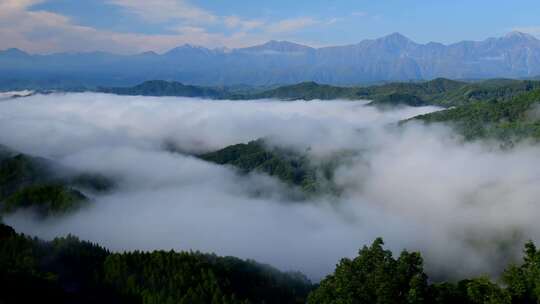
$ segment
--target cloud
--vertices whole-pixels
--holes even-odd
[[[265,22],[261,20],[246,20],[241,18],[237,16],[226,16],[228,17],[224,17],[224,23],[227,27],[232,28],[241,28],[242,30],[249,31],[254,29],[259,28],[265,24]]]
[[[44,0],[5,0],[0,3],[0,14],[5,15],[7,15],[12,12],[16,12],[22,10],[23,10],[31,6],[46,1]]]
[[[329,25],[335,24],[344,20],[342,18],[338,18],[334,17],[336,18],[332,18],[324,22],[324,24]]]
[[[273,22],[254,19],[244,19],[237,16],[219,16],[195,6],[186,1],[160,0],[159,1],[115,0],[109,3],[122,6],[130,12],[144,17],[146,22],[170,22],[166,29],[174,31],[172,33],[154,34],[144,34],[133,32],[118,32],[79,25],[69,18],[63,15],[46,11],[28,10],[34,5],[45,1],[35,0],[18,1],[14,0],[6,0],[0,4],[0,49],[17,48],[36,53],[106,51],[116,53],[133,54],[150,50],[158,52],[163,52],[185,43],[210,47],[244,47],[270,40],[276,34],[292,32],[316,23],[312,18],[289,19]],[[211,30],[209,26],[215,26],[216,24],[228,28],[230,32]]]
[[[207,24],[216,22],[219,17],[205,10],[193,5],[186,1],[182,0],[155,0],[151,1],[141,0],[108,0],[109,3],[122,7],[146,20],[156,22],[160,22],[174,20],[179,20],[186,21],[193,24]]]
[[[301,17],[297,18],[294,18],[282,20],[274,23],[269,24],[266,26],[266,30],[271,33],[278,33],[293,32],[320,23],[320,22],[312,18],[308,17]]]
[[[174,34],[159,34],[153,35],[134,33],[123,33],[105,30],[99,30],[91,27],[74,24],[71,19],[65,16],[45,11],[28,11],[29,7],[39,1],[28,1],[24,2],[8,1],[1,4],[3,6],[0,10],[0,49],[16,47],[31,52],[44,53],[78,51],[90,52],[95,51],[107,51],[117,53],[136,53],[151,50],[162,52],[182,44],[187,43],[216,47],[225,45],[230,46],[244,46],[259,41],[252,37],[246,37],[241,31],[230,34],[216,33],[209,33],[201,27],[189,26],[181,27],[181,32]],[[197,28],[201,29],[197,32],[193,32]]]
[[[205,250],[227,255],[234,255],[271,263],[283,269],[299,269],[317,279],[329,272],[339,257],[353,254],[359,245],[369,241],[377,235],[371,232],[355,234],[358,224],[350,221],[331,202],[322,200],[307,204],[291,200],[288,194],[292,190],[273,179],[259,175],[239,176],[229,168],[206,163],[189,156],[171,154],[162,150],[161,146],[166,139],[190,151],[207,151],[265,136],[275,137],[274,143],[304,150],[307,145],[312,146],[312,153],[323,155],[350,145],[350,139],[356,137],[356,129],[370,125],[380,125],[432,109],[409,108],[401,112],[382,112],[359,103],[249,101],[241,102],[205,101],[183,98],[150,98],[128,97],[100,94],[54,94],[45,96],[39,95],[0,104],[0,136],[5,144],[25,152],[53,158],[66,166],[116,177],[120,180],[119,189],[111,194],[95,197],[95,207],[66,218],[56,218],[50,222],[35,222],[23,214],[7,217],[6,221],[22,231],[48,238],[70,231],[85,239],[97,241],[115,250],[168,248]],[[359,217],[373,216],[370,210]]]
[[[6,221],[21,231],[48,238],[69,233],[103,244],[115,250],[138,249],[195,249],[255,259],[286,269],[298,269],[317,279],[330,272],[340,257],[356,255],[358,248],[381,235],[395,252],[404,248],[423,251],[428,272],[436,278],[484,274],[495,275],[506,263],[519,257],[523,243],[527,239],[540,240],[540,229],[537,224],[540,170],[530,164],[540,162],[540,147],[524,145],[502,151],[496,146],[480,142],[467,143],[445,126],[427,126],[412,124],[398,129],[393,123],[401,119],[432,111],[438,108],[405,108],[389,111],[380,111],[361,102],[339,102],[217,101],[183,98],[134,97],[84,93],[39,95],[0,103],[0,136],[2,143],[27,153],[51,158],[67,166],[118,177],[119,187],[112,193],[94,197],[93,207],[69,216],[39,223],[24,214],[6,217]],[[312,162],[346,149],[354,153],[335,170],[335,180],[344,190],[342,197],[325,196],[302,202],[292,200],[290,188],[269,177],[256,174],[245,176],[238,175],[230,168],[207,163],[190,156],[168,153],[162,149],[163,141],[171,141],[185,150],[196,152],[208,151],[265,136],[271,138],[271,143],[307,152]]]

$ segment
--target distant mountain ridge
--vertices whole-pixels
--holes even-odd
[[[213,86],[245,84],[256,85],[290,84],[311,81],[328,84],[345,85],[386,81],[427,80],[443,77],[453,79],[520,78],[530,78],[540,75],[540,40],[530,35],[518,32],[512,32],[502,37],[476,41],[464,41],[447,45],[433,42],[421,45],[396,32],[378,39],[364,40],[356,44],[316,48],[285,41],[272,41],[251,47],[234,49],[221,48],[213,49],[190,45],[179,46],[163,54],[149,52],[133,55],[119,55],[101,52],[83,53],[62,53],[46,55],[31,55],[17,49],[0,51],[0,81],[4,86],[28,83],[41,87],[92,86],[120,86],[133,85],[147,80],[160,79],[183,82],[187,84]]]

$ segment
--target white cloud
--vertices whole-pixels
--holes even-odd
[[[213,23],[217,21],[218,17],[210,12],[193,5],[186,1],[182,0],[154,0],[150,1],[146,0],[109,0],[109,3],[120,6],[146,20],[159,22],[173,20],[182,20],[197,24]]]
[[[375,211],[367,210],[351,201],[342,205],[346,210],[338,210],[327,202],[293,202],[288,195],[290,189],[267,177],[256,175],[238,176],[230,168],[209,164],[188,156],[171,154],[161,149],[161,145],[166,139],[189,151],[210,150],[268,135],[278,135],[276,143],[295,146],[308,144],[318,153],[355,145],[358,127],[381,125],[394,120],[425,112],[427,108],[410,108],[397,112],[384,112],[352,102],[203,101],[198,99],[133,97],[98,94],[51,94],[0,103],[0,136],[2,143],[24,152],[53,158],[67,166],[119,177],[118,191],[96,198],[94,207],[69,217],[48,222],[34,222],[28,217],[5,217],[6,221],[21,231],[48,237],[68,231],[88,240],[98,241],[114,250],[167,248],[194,249],[255,259],[286,269],[299,269],[316,279],[328,273],[340,257],[353,254],[361,244],[368,242],[389,222],[372,223],[367,230],[356,220],[374,218]],[[342,211],[354,216],[354,221],[347,220]]]
[[[158,52],[163,52],[185,43],[210,47],[243,47],[277,38],[275,35],[295,31],[318,22],[309,17],[282,20],[273,23],[261,20],[251,19],[244,19],[237,16],[231,16],[221,17],[192,5],[185,1],[161,0],[157,1],[121,0],[110,0],[141,16],[146,16],[146,20],[157,21],[170,20],[178,22],[177,26],[168,26],[175,32],[168,34],[149,34],[118,32],[77,25],[69,18],[63,15],[46,11],[29,11],[30,7],[46,0],[6,0],[0,3],[0,49],[16,47],[33,53],[46,53],[70,51],[78,52],[103,51],[131,54],[150,50]],[[218,23],[230,29],[230,34],[222,31],[210,31],[207,25]]]
[[[336,17],[332,18],[324,22],[324,24],[328,25],[332,25],[337,23],[343,21],[343,18],[339,18]]]
[[[300,17],[298,18],[285,19],[277,22],[271,23],[266,26],[266,30],[271,33],[281,33],[292,32],[320,23],[320,21],[314,19],[309,17]]]
[[[245,46],[259,41],[240,32],[236,32],[228,35],[221,33],[209,33],[202,27],[190,26],[178,27],[183,29],[176,34],[159,34],[153,35],[134,33],[123,33],[105,30],[100,30],[87,26],[81,26],[73,23],[68,17],[58,14],[45,11],[29,11],[28,7],[40,1],[29,1],[23,2],[11,0],[0,4],[0,49],[16,47],[30,52],[43,53],[70,51],[106,51],[118,53],[136,53],[149,50],[160,51],[165,51],[181,44],[188,43],[214,47],[226,45],[234,47]]]
[[[241,18],[237,16],[228,16],[223,19],[225,25],[230,28],[240,28],[247,31],[255,29],[260,27],[264,25],[265,23],[264,21],[260,20],[246,20]]]
[[[359,247],[382,235],[393,250],[422,250],[429,272],[462,275],[490,274],[520,254],[525,239],[540,240],[538,221],[540,188],[540,168],[530,165],[540,163],[540,147],[521,145],[504,151],[484,143],[465,143],[443,126],[409,125],[396,129],[387,124],[436,108],[406,108],[390,111],[381,111],[358,102],[211,101],[198,99],[121,96],[86,93],[39,95],[0,103],[0,142],[24,152],[53,158],[68,166],[96,171],[120,177],[119,188],[111,194],[96,197],[93,207],[71,216],[46,222],[35,222],[24,216],[4,218],[19,230],[46,237],[72,233],[118,250],[127,249],[196,249],[260,260],[285,269],[298,268],[316,279],[331,271],[340,257],[354,255]],[[310,156],[322,156],[344,149],[358,153],[337,169],[335,181],[345,189],[342,197],[325,197],[303,202],[291,202],[285,186],[259,176],[237,176],[227,167],[215,166],[184,155],[171,154],[160,148],[164,140],[171,141],[188,151],[212,150],[231,144],[248,141],[263,136],[272,136],[273,143],[303,150],[310,146]]]

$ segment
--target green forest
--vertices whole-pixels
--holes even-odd
[[[396,259],[389,250],[385,249],[383,239],[377,239],[369,246],[362,247],[355,258],[342,258],[336,266],[335,271],[317,284],[313,284],[299,272],[282,272],[270,266],[253,261],[196,252],[184,252],[166,251],[113,253],[98,245],[83,241],[71,236],[44,241],[17,233],[11,227],[0,223],[0,303],[202,303],[356,303],[360,304],[431,303],[499,304],[522,303],[538,303],[540,299],[540,252],[531,241],[525,244],[523,261],[506,267],[499,281],[494,281],[487,277],[468,278],[453,282],[432,282],[424,271],[421,253],[403,250]]]
[[[12,213],[18,210],[32,208],[38,216],[42,217],[65,214],[85,206],[91,200],[80,191],[85,190],[100,192],[109,191],[113,186],[113,182],[108,178],[95,174],[70,172],[67,176],[60,176],[55,172],[62,169],[69,172],[69,168],[62,168],[52,161],[44,158],[35,157],[15,152],[3,146],[0,150],[0,215]]]
[[[166,96],[201,97],[219,99],[242,100],[267,99],[292,100],[333,100],[337,99],[352,100],[371,100],[370,105],[385,107],[400,105],[419,106],[434,105],[444,107],[458,106],[481,101],[493,100],[500,101],[507,100],[526,92],[540,88],[540,81],[504,79],[494,79],[472,82],[457,81],[443,78],[421,82],[399,82],[368,86],[361,86],[343,87],[307,82],[273,88],[244,88],[240,89],[230,88],[224,88],[202,87],[158,80],[148,81],[136,86],[131,87],[99,88],[98,92],[112,93],[123,95]]]
[[[279,148],[267,143],[263,138],[243,144],[232,145],[216,151],[198,155],[201,159],[218,164],[231,166],[238,169],[243,174],[247,174],[251,172],[256,172],[263,173],[276,178],[290,186],[297,187],[306,195],[316,195],[326,193],[331,193],[335,194],[339,193],[338,187],[332,182],[333,172],[336,166],[348,156],[348,153],[344,152],[321,161],[316,164],[312,163],[307,155],[307,151],[299,152],[291,149]]]
[[[287,273],[281,272],[270,266],[231,257],[219,257],[215,255],[196,252],[180,252],[168,251],[113,253],[98,245],[82,241],[73,236],[69,236],[48,242],[16,233],[11,227],[0,223],[0,280],[2,288],[0,295],[0,303],[197,303],[303,303],[308,293],[313,287],[307,278],[299,273]]]
[[[522,94],[508,100],[498,100],[494,99],[481,102],[476,102],[461,106],[441,111],[431,113],[415,117],[408,121],[418,120],[427,123],[444,123],[452,126],[468,140],[489,138],[499,140],[507,143],[511,143],[526,139],[538,140],[540,137],[540,115],[538,104],[540,101],[540,90],[536,90]]]

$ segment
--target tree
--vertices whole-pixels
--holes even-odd
[[[524,261],[522,265],[511,265],[503,274],[503,281],[507,286],[507,288],[512,298],[521,303],[537,303],[540,296],[540,253],[532,241],[525,244],[524,253]]]
[[[358,256],[352,260],[346,258],[341,260],[333,274],[326,277],[320,284],[319,288],[312,292],[308,298],[308,303],[364,303],[377,304],[422,303],[426,302],[428,294],[427,276],[423,273],[423,261],[420,254],[403,251],[397,260],[393,258],[391,251],[383,249],[384,241],[379,237],[369,247],[365,246],[360,250]]]

